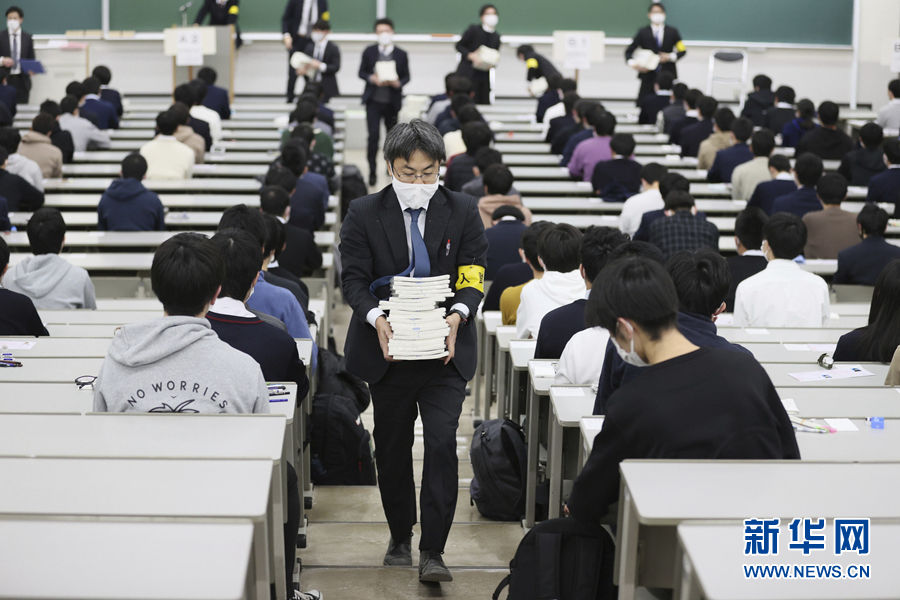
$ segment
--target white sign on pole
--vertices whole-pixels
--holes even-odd
[[[571,69],[589,69],[591,61],[591,35],[585,32],[567,32],[564,37],[564,47],[565,57],[563,63],[564,68]]]
[[[900,39],[892,41],[892,47],[890,68],[892,72],[896,73],[900,73]]]
[[[178,31],[176,58],[176,66],[203,66],[203,41],[201,33],[198,28],[183,28]]]

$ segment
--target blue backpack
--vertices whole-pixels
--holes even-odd
[[[471,501],[485,518],[503,521],[519,521],[525,514],[525,494],[527,459],[527,447],[523,430],[519,425],[507,419],[501,420],[497,419],[483,422],[475,431],[470,450],[470,455],[474,476],[470,485]]]

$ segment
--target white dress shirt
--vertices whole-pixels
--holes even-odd
[[[318,0],[304,0],[302,6],[301,13],[301,21],[297,33],[301,36],[306,36],[310,34],[312,26],[317,22],[319,17],[318,12]]]
[[[550,311],[580,299],[584,298],[586,290],[584,281],[579,269],[568,272],[545,271],[542,278],[533,280],[523,287],[517,312],[516,323],[516,333],[518,339],[537,338],[542,318]]]
[[[21,24],[19,28],[16,32],[8,32],[10,48],[10,52],[13,56],[9,57],[14,60],[14,64],[9,73],[13,75],[21,74],[21,67],[20,63],[21,59],[21,43],[22,45]]]
[[[209,123],[211,139],[215,142],[221,140],[223,135],[223,129],[220,115],[215,111],[204,106],[200,105],[196,105],[190,108],[190,115],[199,120]]]
[[[324,61],[324,54],[328,41],[327,38],[315,44],[313,57],[320,62],[317,73],[315,75],[315,81],[321,81],[321,75],[327,71],[327,65]]]
[[[178,141],[175,137],[159,134],[152,140],[144,144],[140,149],[140,153],[146,160],[148,164],[146,178],[153,180],[181,180],[191,178],[195,157],[193,150],[186,145]]]
[[[560,358],[554,384],[594,385],[599,381],[605,357],[605,351],[609,338],[609,332],[601,327],[591,327],[578,332],[567,343]]]
[[[245,302],[232,298],[219,296],[208,311],[218,314],[246,318],[255,318],[256,316],[246,308]]]
[[[776,259],[770,261],[764,270],[744,280],[737,286],[733,324],[738,327],[822,327],[829,316],[830,306],[828,286],[821,277],[805,270],[794,261],[783,259]]]
[[[643,215],[647,212],[664,208],[664,202],[659,190],[652,188],[632,196],[625,201],[620,216],[620,222],[619,227],[622,232],[632,237],[639,228]]]

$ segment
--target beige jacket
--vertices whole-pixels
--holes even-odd
[[[730,132],[715,132],[700,144],[698,155],[698,169],[702,170],[706,170],[710,169],[714,161],[716,153],[733,145]]]
[[[205,140],[198,134],[196,134],[192,128],[186,125],[180,125],[176,131],[174,136],[176,140],[188,146],[195,153],[195,164],[200,164],[204,162],[205,152]]]
[[[140,153],[146,160],[148,164],[148,170],[145,177],[150,180],[182,180],[191,178],[194,161],[194,152],[186,145],[177,141],[174,137],[158,134],[154,139],[144,144],[140,149]]]
[[[63,158],[61,150],[53,145],[49,136],[29,130],[23,135],[18,149],[18,153],[34,161],[40,167],[43,178],[62,177],[62,170]]]
[[[750,161],[737,166],[732,173],[732,199],[739,200],[749,201],[753,194],[758,184],[772,179],[768,166],[768,157],[756,157]]]
[[[532,219],[532,212],[524,206],[519,195],[511,195],[507,196],[498,194],[480,197],[478,204],[479,212],[485,229],[491,227],[492,223],[492,215],[495,210],[501,206],[508,205],[514,206],[521,210],[525,218],[525,224],[530,226]]]

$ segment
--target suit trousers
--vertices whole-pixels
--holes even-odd
[[[390,131],[393,126],[397,124],[398,118],[398,111],[390,104],[369,101],[366,106],[368,134],[367,156],[369,165],[370,173],[375,173],[377,168],[377,157],[380,138],[380,124],[383,119],[386,132]]]
[[[14,87],[17,91],[16,104],[27,104],[29,100],[30,92],[32,85],[30,75],[23,73],[22,74],[12,75],[8,75],[8,84]]]
[[[487,105],[491,104],[491,92],[490,71],[472,70],[471,80],[473,85],[474,97],[474,102],[477,104]]]
[[[295,35],[293,34],[292,49],[288,51],[288,71],[287,94],[287,100],[289,103],[293,102],[295,96],[294,92],[298,76],[294,68],[290,67],[290,58],[293,52],[302,52],[305,48],[309,40],[306,36]]]
[[[383,507],[393,539],[401,540],[409,536],[416,521],[416,505],[412,450],[417,413],[421,413],[425,449],[420,500],[422,533],[419,545],[420,551],[443,551],[452,524],[458,493],[458,460],[456,452],[456,435],[467,383],[452,364],[444,365],[442,360],[393,362],[381,381],[370,385],[374,409],[374,438],[378,481]]]

